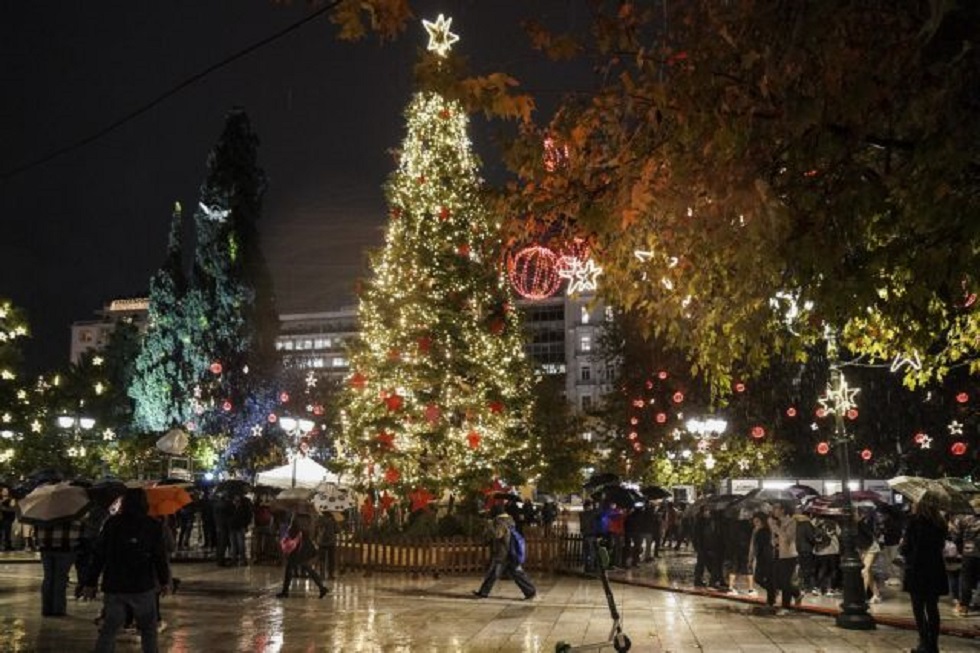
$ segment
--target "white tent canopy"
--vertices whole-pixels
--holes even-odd
[[[294,462],[259,473],[256,478],[255,484],[279,488],[287,488],[296,487],[314,489],[323,482],[337,483],[339,479],[337,475],[332,473],[308,457],[300,456]]]

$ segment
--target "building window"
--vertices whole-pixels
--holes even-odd
[[[80,330],[79,333],[78,339],[80,343],[88,344],[93,341],[93,336],[90,330]]]
[[[585,335],[580,337],[580,350],[583,352],[591,352],[591,336]]]
[[[583,381],[587,381],[591,380],[591,366],[582,366],[580,370],[580,379]]]
[[[294,344],[292,340],[286,340],[282,343],[282,347],[284,350],[291,351],[294,349]]]
[[[614,311],[612,307],[605,307],[605,322],[614,322]]]
[[[582,324],[589,324],[590,318],[590,314],[588,309],[586,306],[582,306],[580,310],[580,320]]]
[[[332,364],[334,368],[341,367],[346,367],[348,364],[346,359],[342,357],[336,357],[332,359]]]
[[[331,339],[327,338],[316,338],[314,341],[314,349],[327,349],[331,347]]]
[[[589,395],[585,395],[581,397],[581,407],[582,411],[587,411],[591,410],[592,406],[592,397]]]

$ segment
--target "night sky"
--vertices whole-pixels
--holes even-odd
[[[329,310],[353,303],[353,281],[365,271],[365,249],[380,246],[386,213],[381,186],[396,165],[389,151],[398,146],[404,133],[403,111],[412,91],[412,67],[427,38],[417,20],[396,43],[380,46],[375,36],[355,45],[336,40],[336,28],[323,17],[220,69],[95,142],[0,181],[0,294],[27,311],[33,337],[25,346],[28,370],[38,372],[67,363],[71,322],[88,319],[110,299],[146,295],[150,277],[162,262],[173,203],[180,200],[187,214],[195,207],[208,153],[220,133],[227,109],[244,106],[260,139],[259,162],[270,179],[260,228],[264,252],[273,274],[280,312]],[[87,137],[206,68],[301,19],[309,10],[303,1],[284,7],[267,0],[103,0],[99,2],[6,2],[0,3],[0,66],[4,101],[0,107],[0,175]],[[526,51],[517,17],[529,6],[521,0],[458,0],[412,3],[420,16],[432,19],[441,11],[453,18],[452,30],[463,37],[456,50],[469,57],[474,74],[506,69],[530,85],[559,87]],[[535,12],[565,23],[581,19],[569,1],[535,1]],[[496,174],[488,134],[493,127],[476,122],[473,136],[492,177]]]

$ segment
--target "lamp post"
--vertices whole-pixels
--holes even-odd
[[[834,439],[841,467],[843,507],[843,522],[840,541],[840,562],[843,595],[840,612],[836,618],[837,626],[845,629],[862,630],[876,629],[875,621],[869,613],[865,587],[861,572],[863,566],[856,547],[856,532],[850,486],[849,439],[844,423],[845,413],[856,406],[854,399],[860,388],[850,388],[840,369],[836,340],[831,333],[827,337],[831,377],[825,395],[818,399],[824,411],[834,415]]]
[[[291,487],[295,489],[296,485],[297,467],[298,459],[301,453],[298,444],[298,439],[304,436],[314,428],[314,422],[307,419],[298,419],[286,416],[279,420],[280,426],[289,434],[293,441],[294,447],[292,458],[292,470]]]
[[[73,445],[68,451],[68,455],[73,458],[78,457],[84,457],[86,453],[84,445],[79,443],[77,450],[75,444],[79,442],[79,436],[82,431],[89,431],[95,426],[96,420],[90,417],[80,416],[61,415],[57,417],[57,423],[59,427],[66,430],[71,429],[73,437]]]

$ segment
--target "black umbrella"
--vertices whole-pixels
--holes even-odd
[[[619,485],[608,485],[599,489],[591,495],[593,499],[598,502],[609,502],[614,503],[620,507],[633,507],[637,504],[641,504],[645,502],[643,495],[636,491]]]
[[[811,486],[803,484],[795,484],[785,488],[800,500],[804,500],[808,497],[815,497],[820,496],[820,492]]]
[[[648,499],[655,500],[667,498],[672,496],[671,491],[660,486],[652,485],[641,488],[641,494]]]
[[[491,494],[491,498],[498,500],[517,501],[521,501],[521,496],[515,492],[505,491],[497,491]]]
[[[792,508],[798,506],[800,502],[796,495],[788,489],[765,488],[750,491],[746,496],[762,500],[772,504],[778,503],[783,505],[788,508]]]
[[[92,502],[102,507],[107,508],[118,498],[124,494],[127,488],[125,484],[120,481],[114,480],[105,480],[94,484],[86,488],[89,497]]]
[[[592,475],[585,483],[583,486],[586,490],[594,490],[609,485],[619,485],[620,479],[616,474],[610,473],[598,473]]]
[[[745,497],[740,500],[731,503],[724,508],[724,515],[729,518],[739,520],[750,520],[757,512],[763,512],[768,514],[771,510],[771,503],[754,497]]]
[[[252,490],[252,485],[246,481],[239,479],[227,479],[218,483],[214,490],[214,494],[219,494],[228,497],[244,495]]]

